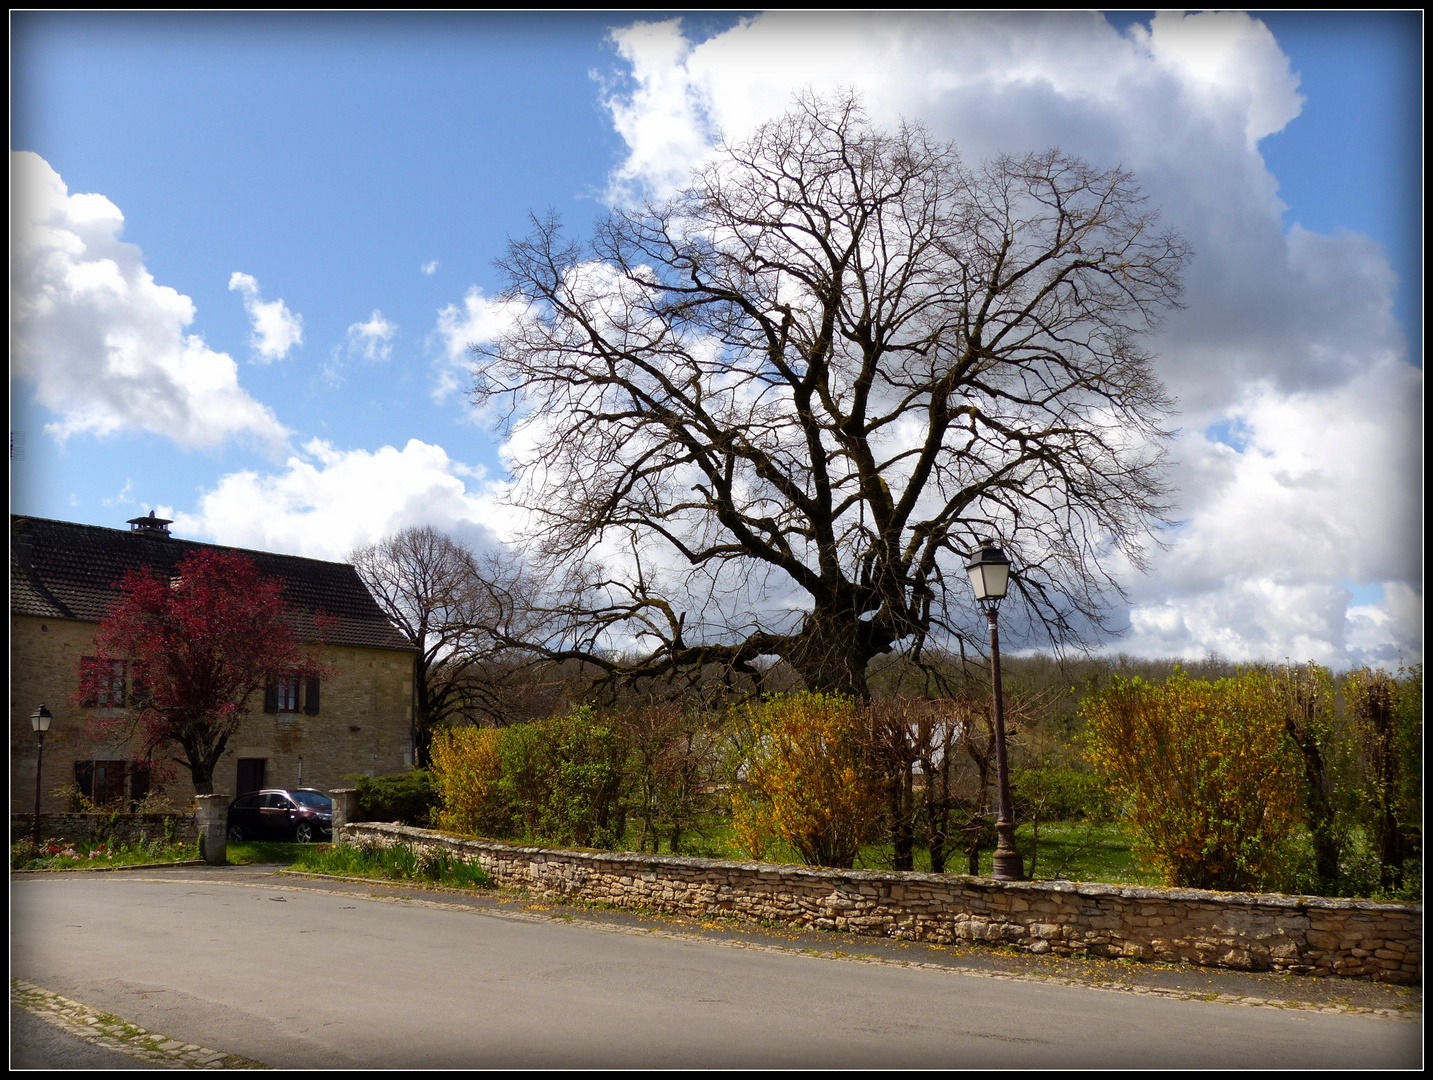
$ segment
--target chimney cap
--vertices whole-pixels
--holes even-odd
[[[133,532],[139,532],[147,535],[169,537],[168,525],[172,524],[172,519],[157,518],[155,511],[151,510],[147,516],[141,516],[134,519],[129,519],[127,523],[131,525]]]

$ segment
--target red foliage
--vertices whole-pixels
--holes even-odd
[[[173,759],[190,770],[198,793],[211,791],[213,769],[249,710],[250,701],[281,673],[310,677],[321,675],[316,649],[302,645],[294,635],[283,606],[281,581],[264,577],[252,561],[237,553],[201,549],[185,557],[168,580],[151,571],[131,572],[119,583],[123,596],[95,636],[97,663],[81,673],[80,699],[95,699],[108,661],[124,660],[139,686],[123,716],[97,717],[91,729],[99,737],[127,736],[138,726],[147,758],[163,748],[182,749],[184,756]]]

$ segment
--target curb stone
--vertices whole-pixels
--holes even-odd
[[[202,867],[208,865],[201,859],[194,860],[171,861],[152,863],[113,865],[61,867],[11,871],[12,875],[119,872],[123,871]]]
[[[191,1044],[153,1032],[24,980],[11,978],[11,1004],[75,1036],[127,1055],[154,1067],[190,1069],[269,1069],[267,1065],[244,1057]]]

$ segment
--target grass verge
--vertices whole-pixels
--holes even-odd
[[[293,863],[293,869],[344,876],[385,878],[443,885],[458,888],[482,888],[491,886],[491,879],[479,864],[433,849],[416,850],[404,845],[385,847],[317,845],[301,847]]]

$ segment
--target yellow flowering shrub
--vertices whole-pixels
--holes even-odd
[[[1287,738],[1277,685],[1266,674],[1248,673],[1213,683],[1191,680],[1181,671],[1161,685],[1117,677],[1109,688],[1087,698],[1082,708],[1089,725],[1089,756],[1123,806],[1136,857],[1162,871],[1168,885],[1217,889],[1248,889],[1277,879],[1283,870],[1291,836],[1300,818],[1300,771],[1296,751]]]
[[[439,800],[436,822],[438,829],[473,835],[504,833],[508,826],[505,804],[499,789],[502,772],[502,731],[491,728],[461,727],[437,733],[432,743],[430,770]]]
[[[869,754],[869,720],[852,700],[834,695],[801,693],[773,699],[744,712],[732,791],[732,824],[735,840],[751,858],[763,858],[778,839],[787,842],[810,865],[850,867],[881,812],[881,794]]]

